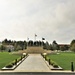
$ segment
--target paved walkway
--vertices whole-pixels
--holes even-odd
[[[50,72],[50,70],[46,63],[45,62],[40,54],[29,54],[29,56],[16,68],[15,71],[20,71],[23,72],[21,71],[28,72]]]

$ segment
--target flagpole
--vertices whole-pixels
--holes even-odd
[[[43,40],[45,40],[45,38],[42,38],[42,48],[43,46]]]
[[[28,45],[29,38],[27,36],[27,47]]]
[[[36,40],[36,35],[35,37],[35,42]]]
[[[42,48],[43,46],[43,38],[42,40]]]
[[[37,35],[35,33],[35,42],[36,40]]]

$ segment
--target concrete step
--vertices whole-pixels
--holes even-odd
[[[44,53],[46,51],[44,51],[43,47],[39,47],[33,46],[35,47],[30,46],[32,47],[27,47],[26,52],[27,53]]]

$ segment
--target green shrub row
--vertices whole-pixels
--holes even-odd
[[[58,68],[59,67],[57,63],[49,59],[50,58],[46,55],[40,54],[44,57],[42,58],[46,58],[44,59],[49,62],[49,64],[53,66],[54,68]]]
[[[55,68],[58,68],[58,64],[55,62],[51,60],[49,61],[51,65]]]
[[[12,68],[13,66],[11,63],[7,65],[6,64],[6,68]]]
[[[22,56],[13,61],[5,66],[7,68],[11,68],[24,58],[25,58],[25,55],[22,55]]]
[[[42,57],[45,58],[46,56],[47,55],[43,55],[41,52]]]
[[[59,67],[57,63],[52,60],[50,60],[50,59],[47,55],[45,56],[41,55],[45,58],[45,60],[49,62],[49,64],[53,66],[54,68],[58,68]]]

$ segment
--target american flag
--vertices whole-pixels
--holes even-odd
[[[42,40],[45,40],[45,38],[42,38]]]
[[[27,37],[28,42],[29,40],[29,38]]]
[[[37,37],[36,33],[35,36],[36,37]]]

